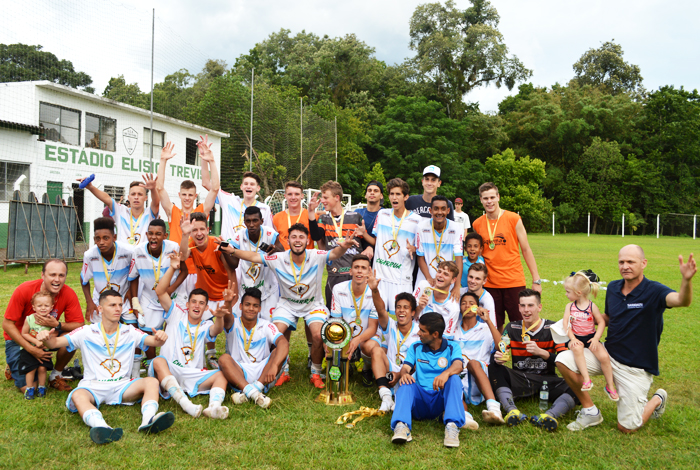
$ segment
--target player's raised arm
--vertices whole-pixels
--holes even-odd
[[[204,138],[200,135],[200,140],[197,144],[200,151],[200,156],[202,168],[202,186],[209,191],[203,205],[204,212],[208,215],[214,206],[220,187],[220,180],[213,152],[211,150],[211,143],[208,143],[208,134]]]
[[[180,252],[174,252],[169,255],[170,261],[170,265],[167,271],[159,281],[155,289],[155,292],[159,300],[159,301],[165,312],[169,311],[172,304],[172,300],[168,291],[168,287],[170,286],[174,272],[180,267]]]
[[[160,196],[156,188],[157,175],[155,179],[152,173],[148,173],[141,176],[143,177],[145,183],[140,183],[140,186],[151,192],[151,205],[150,209],[152,213],[154,218],[156,218],[159,216],[160,206]]]
[[[359,242],[355,240],[354,236],[352,237],[346,237],[343,241],[329,253],[329,260],[333,261],[342,257],[351,246],[359,247],[360,246]]]
[[[168,221],[172,222],[171,217],[172,205],[173,205],[166,190],[164,189],[165,171],[169,160],[176,155],[173,151],[174,149],[174,144],[167,142],[161,153],[159,166],[156,179],[156,191],[160,198],[161,205],[167,217]]]
[[[376,270],[370,270],[370,273],[368,277],[367,284],[371,290],[375,309],[377,312],[379,326],[384,330],[387,328],[389,316],[387,312],[385,303],[380,294],[378,287],[379,283],[382,280],[376,278]]]
[[[262,254],[252,251],[237,249],[229,244],[229,246],[219,248],[222,252],[233,256],[241,260],[247,261],[253,263],[262,264],[263,262]]]
[[[192,226],[191,222],[189,218],[183,214],[181,217],[180,223],[182,234],[182,238],[180,242],[180,249],[179,251],[181,260],[187,260],[190,256],[189,242],[192,231]]]
[[[155,330],[154,334],[147,336],[144,340],[144,345],[151,347],[160,347],[164,345],[167,340],[167,334],[162,330]]]
[[[683,263],[682,255],[679,255],[680,272],[682,276],[681,286],[678,292],[669,293],[666,298],[666,305],[669,307],[686,307],[690,305],[692,301],[692,291],[691,280],[697,271],[697,267],[692,252],[689,256],[687,263]]]
[[[232,308],[238,297],[238,289],[236,284],[233,280],[229,280],[227,288],[223,292],[223,301],[212,313],[214,317],[213,321],[214,323],[210,328],[209,333],[212,338],[215,337],[222,332],[225,328],[230,329],[233,324],[233,319]]]
[[[84,188],[91,192],[95,197],[109,207],[111,212],[114,208],[112,203],[117,204],[110,195],[98,188],[91,182]],[[81,182],[87,178],[78,178],[77,181]]]

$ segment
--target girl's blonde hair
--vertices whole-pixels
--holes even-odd
[[[588,298],[592,292],[593,297],[597,297],[600,287],[597,282],[591,282],[587,275],[583,271],[579,271],[566,278],[564,282],[565,287],[570,288]]]

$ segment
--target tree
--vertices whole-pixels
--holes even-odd
[[[575,73],[574,79],[581,85],[587,85],[604,86],[613,94],[624,92],[637,96],[644,93],[642,85],[643,78],[637,65],[628,64],[623,58],[624,53],[621,46],[613,41],[605,42],[599,49],[588,49],[573,66]]]
[[[59,84],[83,90],[90,93],[96,92],[92,86],[92,79],[87,73],[75,71],[72,61],[58,59],[54,54],[43,50],[42,45],[9,44],[0,44],[0,82],[10,82],[47,80]]]
[[[104,97],[120,102],[145,109],[150,109],[150,99],[149,94],[141,92],[141,91],[137,83],[127,84],[123,75],[119,75],[118,77],[111,77],[103,93]]]
[[[419,5],[414,12],[410,21],[410,47],[417,52],[412,62],[424,79],[431,84],[432,96],[447,107],[449,116],[458,116],[464,111],[463,98],[471,90],[477,87],[493,83],[498,87],[505,85],[510,91],[517,82],[530,78],[532,72],[525,67],[516,56],[509,55],[508,50],[498,29],[499,17],[495,8],[486,0],[471,0],[472,6],[464,11],[457,9],[453,0],[448,0],[444,6],[438,2]]]

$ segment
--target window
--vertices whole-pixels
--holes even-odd
[[[29,176],[30,165],[7,162],[0,162],[0,201],[7,201],[11,200],[15,188],[21,191],[22,200],[26,200],[30,191]]]
[[[86,113],[85,147],[111,151],[116,151],[116,120],[88,113]]]
[[[199,150],[197,146],[197,140],[186,138],[186,164],[191,165],[200,166]]]
[[[40,102],[40,126],[44,127],[46,140],[54,141],[76,146],[80,146],[80,111],[46,103]]]
[[[153,150],[153,159],[160,159],[160,154],[165,142],[165,134],[164,132],[153,130],[153,139],[154,143]],[[150,144],[151,132],[151,128],[144,128],[144,148],[143,159],[150,159],[151,153]]]
[[[105,185],[104,187],[104,191],[117,202],[120,203],[122,202],[121,199],[124,195],[124,188],[115,186]]]

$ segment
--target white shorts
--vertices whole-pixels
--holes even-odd
[[[272,322],[277,322],[285,324],[290,330],[296,330],[298,318],[303,318],[307,325],[317,322],[324,323],[329,316],[329,312],[325,305],[321,304],[312,304],[304,307],[304,310],[291,310],[288,305],[285,303],[277,306],[274,311]]]
[[[413,294],[413,289],[411,283],[401,284],[396,284],[381,280],[378,287],[381,298],[384,300],[386,310],[391,318],[395,319],[395,306],[396,302],[395,299],[398,294],[406,292],[406,293]]]
[[[269,355],[265,360],[259,363],[243,363],[236,361],[236,362],[241,368],[244,374],[245,379],[250,385],[259,379],[264,369],[271,357]],[[274,387],[277,381],[283,372],[287,360],[286,357],[279,370],[276,378],[271,383],[264,386],[263,393],[267,393],[270,389]]]
[[[201,384],[220,371],[216,370],[199,369],[188,367],[181,367],[173,364],[161,355],[157,357],[165,359],[168,364],[171,373],[175,378],[182,389],[191,397],[202,394],[209,394],[209,390],[200,390]],[[149,377],[156,377],[152,360],[148,370]],[[160,387],[160,395],[165,399],[169,399],[171,395]]]
[[[620,399],[617,403],[617,420],[621,426],[629,430],[639,429],[643,424],[642,414],[647,401],[648,392],[653,382],[653,375],[642,369],[631,367],[623,364],[610,357],[615,385]],[[587,347],[584,351],[584,356],[589,375],[602,375],[602,369],[599,361]],[[556,362],[561,363],[574,372],[580,372],[575,362],[572,351],[565,351],[557,355]]]
[[[477,405],[484,401],[484,398],[473,375],[465,368],[463,372],[464,375],[460,375],[463,387],[463,397],[466,403],[472,405]],[[485,363],[478,361],[482,369],[488,377],[488,367]]]
[[[77,390],[84,389],[91,393],[94,399],[96,408],[99,408],[101,404],[112,405],[132,405],[141,401],[140,399],[136,402],[124,402],[122,398],[127,389],[141,378],[132,379],[127,378],[112,382],[107,382],[95,380],[90,380],[84,379],[79,382],[78,386],[70,392],[66,401],[66,405],[69,410],[74,413],[78,411],[72,400],[73,393]]]

